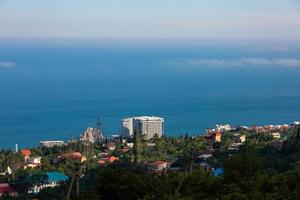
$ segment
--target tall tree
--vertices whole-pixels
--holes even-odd
[[[133,148],[134,158],[134,163],[135,165],[139,165],[139,164],[141,160],[141,144],[142,138],[140,133],[138,129],[136,129],[134,133],[134,144]]]
[[[297,133],[296,134],[296,138],[295,139],[299,141],[300,139],[300,127],[299,124],[296,128]]]

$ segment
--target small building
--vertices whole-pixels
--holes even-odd
[[[30,157],[32,153],[31,153],[30,149],[23,149],[22,148],[21,153],[24,158],[25,163]]]
[[[102,159],[98,161],[99,166],[100,165],[103,165],[109,163],[114,163],[114,162],[119,160],[119,158],[114,156],[109,156],[107,157]]]
[[[60,185],[68,180],[68,176],[65,175],[65,174],[58,172],[47,172],[48,179],[47,180],[45,183],[33,186],[28,192],[29,193],[39,193],[42,189],[47,188],[53,188]]]
[[[214,132],[216,133],[209,134],[204,137],[207,143],[212,144],[210,143],[221,142],[222,138],[222,133],[220,132]]]
[[[275,139],[280,139],[281,138],[281,134],[277,132],[273,132],[275,133],[271,133],[272,137]]]
[[[146,146],[149,147],[155,147],[156,145],[156,143],[146,143]]]
[[[246,140],[246,135],[244,134],[237,134],[239,133],[233,135],[233,139],[235,143],[244,143]]]
[[[64,146],[65,144],[65,142],[63,141],[40,141],[40,146],[49,148],[57,146],[58,147]]]
[[[215,142],[221,142],[222,137],[222,133],[220,132],[218,132],[214,134]]]
[[[215,131],[216,130],[220,132],[224,132],[233,130],[232,129],[232,127],[228,124],[224,124],[226,125],[216,125]]]
[[[35,157],[31,157],[27,160],[27,164],[23,167],[26,169],[27,168],[33,168],[41,166],[41,158],[40,156],[36,156]]]
[[[135,143],[128,143],[126,144],[129,148],[133,148],[134,144]]]
[[[7,195],[15,197],[18,196],[18,193],[16,189],[11,186],[7,183],[0,183],[0,197],[4,196],[2,195]]]
[[[39,156],[34,156],[36,157],[32,157],[28,159],[28,163],[33,164],[41,164],[41,157]]]
[[[148,163],[147,166],[148,170],[153,171],[162,171],[169,168],[171,165],[171,163],[170,162],[162,161],[156,161],[154,162]]]
[[[294,123],[291,125],[296,126],[300,125],[300,122],[298,121],[294,121],[296,122],[292,122]]]
[[[71,153],[66,153],[61,155],[61,158],[69,159],[70,160],[83,162],[86,161],[86,157],[79,152],[69,152]]]
[[[116,149],[116,143],[112,142],[109,142],[107,146],[107,149],[112,151]]]
[[[104,158],[108,156],[110,154],[106,152],[101,152],[96,156],[99,158]]]

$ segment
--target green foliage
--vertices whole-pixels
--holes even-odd
[[[194,161],[200,154],[206,152],[206,146],[203,137],[190,137],[186,135],[182,137],[167,137],[161,138],[155,137],[146,142],[139,133],[135,132],[134,148],[126,152],[122,152],[122,141],[117,142],[117,148],[111,154],[119,157],[120,161],[113,164],[109,164],[104,167],[98,167],[97,159],[92,158],[98,153],[104,151],[103,145],[99,144],[90,146],[83,145],[75,142],[65,147],[47,148],[37,148],[32,150],[34,155],[39,155],[43,157],[43,170],[49,170],[54,169],[70,175],[79,166],[68,160],[62,160],[57,164],[53,164],[53,160],[63,153],[73,151],[80,151],[87,155],[88,160],[83,172],[85,176],[81,179],[81,195],[79,199],[107,199],[112,200],[116,199],[133,200],[174,200],[233,200],[255,200],[292,200],[300,198],[300,140],[296,139],[297,133],[286,141],[281,140],[275,142],[282,142],[282,145],[274,145],[274,141],[267,135],[259,135],[243,130],[237,132],[247,135],[247,142],[237,151],[233,152],[227,148],[232,142],[233,132],[229,132],[224,135],[222,142],[215,145],[214,157],[209,162],[223,167],[226,171],[222,177],[214,177],[211,172],[206,172],[200,167],[195,166]],[[0,154],[0,167],[5,168],[8,164],[16,166],[14,186],[21,192],[20,198],[27,199],[26,192],[33,184],[41,184],[46,178],[40,170],[30,170],[16,169],[20,162],[20,155],[3,150]],[[169,171],[165,173],[155,174],[143,170],[142,165],[147,162],[151,162],[157,160],[176,161],[174,165],[180,167],[180,171]],[[39,199],[65,199],[68,184],[55,188],[42,190],[38,196]],[[139,166],[132,165],[133,157]]]
[[[67,189],[66,185],[62,185],[61,187],[49,188],[45,188],[41,191],[38,193],[37,198],[43,200],[65,200],[67,195],[66,193]]]
[[[41,185],[47,181],[48,179],[47,175],[41,171],[40,170],[30,169],[18,169],[15,175],[15,179],[10,183],[22,194],[25,195],[27,194],[29,189],[33,187],[35,185]]]

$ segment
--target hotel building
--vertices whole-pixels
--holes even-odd
[[[156,135],[161,138],[164,133],[164,119],[159,117],[151,116],[141,116],[139,117],[127,118],[122,120],[122,136],[127,137],[133,137],[134,135],[135,130],[138,130],[141,135],[143,135],[146,140],[153,138]]]

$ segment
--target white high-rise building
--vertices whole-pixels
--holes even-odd
[[[122,128],[121,133],[123,137],[133,137],[134,132],[133,129],[133,118],[124,118],[126,119],[122,119]]]
[[[122,136],[127,137],[132,137],[134,136],[134,132],[138,129],[139,133],[145,137],[143,138],[147,140],[151,138],[152,138],[156,135],[161,138],[164,133],[164,119],[159,117],[151,116],[143,116],[139,117],[136,117],[123,119],[122,122]]]

